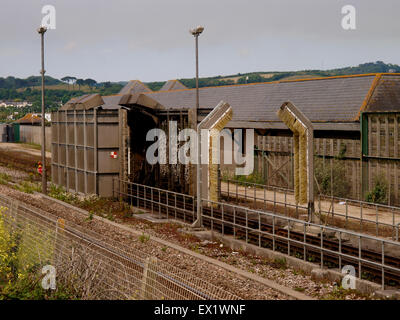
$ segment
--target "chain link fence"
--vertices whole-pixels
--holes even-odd
[[[137,249],[132,249],[121,243],[105,238],[100,234],[51,215],[0,195],[0,215],[2,226],[0,236],[13,240],[12,251],[17,257],[17,268],[22,272],[37,272],[40,277],[42,268],[45,264],[55,266],[57,286],[67,286],[72,289],[80,299],[158,299],[201,300],[220,299],[235,300],[240,298],[216,286],[209,282],[192,275]]]

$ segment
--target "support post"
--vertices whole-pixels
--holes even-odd
[[[41,36],[41,94],[42,98],[41,105],[42,103],[41,110],[42,115],[41,124],[42,134],[41,141],[41,145],[42,167],[43,165],[42,174],[42,193],[47,195],[47,182],[46,159],[46,153],[45,146],[46,148],[45,127],[45,80],[44,76],[45,72],[44,65],[44,35],[47,30],[45,27],[39,27],[38,32]]]

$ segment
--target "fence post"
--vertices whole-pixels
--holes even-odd
[[[142,287],[141,286],[140,298],[143,300],[150,299],[155,299],[155,291],[156,291],[154,287],[156,281],[155,280],[156,274],[157,258],[155,257],[149,257],[145,259],[143,270]]]
[[[55,265],[57,266],[59,262],[60,258],[60,257],[62,254],[62,245],[60,242],[59,235],[62,237],[65,229],[65,220],[62,218],[58,218],[56,223],[55,240],[54,246],[55,256]],[[61,241],[63,240],[61,237]]]

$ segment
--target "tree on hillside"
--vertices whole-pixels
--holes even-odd
[[[82,79],[78,79],[74,82],[78,85],[78,89],[80,90],[81,85],[84,85],[85,83],[86,82]]]
[[[62,78],[61,77],[61,81],[62,81],[68,84],[68,88],[70,85],[71,77],[70,76],[66,76]]]
[[[70,77],[70,80],[72,84],[74,90],[74,86],[77,80],[77,78],[75,77]]]
[[[88,85],[91,90],[93,89],[93,87],[98,83],[93,79],[87,78],[89,79],[85,79],[84,82],[84,84]]]
[[[74,86],[74,84],[77,78],[75,77],[70,76],[66,76],[62,78],[61,77],[61,81],[62,81],[68,84],[69,88],[71,84]]]

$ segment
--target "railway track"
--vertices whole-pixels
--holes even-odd
[[[216,208],[202,207],[203,223],[205,227],[219,232],[225,235],[232,235],[236,238],[258,246],[275,250],[311,262],[317,263],[328,268],[340,268],[349,264],[355,266],[358,277],[381,284],[383,278],[385,286],[394,287],[400,287],[400,258],[372,250],[355,246],[345,240],[329,237],[323,231],[319,236],[292,230],[286,226],[275,224],[265,217],[261,218],[246,208],[230,210],[225,207],[221,211],[221,206]],[[123,196],[131,205],[150,210],[162,217],[178,219],[188,223],[194,222],[196,217],[194,200],[185,195],[173,193],[169,194],[167,190],[163,191],[150,192],[145,186],[136,186],[127,189],[127,191]],[[276,220],[284,221],[285,217],[277,216]],[[384,267],[381,266],[384,261]]]

